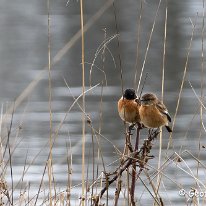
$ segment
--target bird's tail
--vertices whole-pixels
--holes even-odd
[[[165,126],[168,132],[172,132],[171,126],[170,128],[167,124],[166,126]]]

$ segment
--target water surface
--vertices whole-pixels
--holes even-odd
[[[48,65],[47,2],[37,1],[26,1],[10,2],[1,0],[0,17],[1,34],[0,39],[0,99],[4,114],[33,79],[38,79],[37,86],[30,91],[28,95],[15,111],[13,117],[12,131],[10,135],[10,146],[13,152],[12,157],[13,181],[16,186],[14,195],[18,198],[20,192],[29,190],[31,198],[37,193],[49,152],[50,125],[49,104],[48,74],[47,70],[39,77],[40,72]],[[183,188],[187,191],[194,187],[204,190],[205,186],[201,184],[205,177],[205,169],[201,165],[198,174],[199,181],[197,185],[193,176],[197,174],[197,162],[192,155],[196,157],[200,154],[200,160],[204,164],[205,155],[204,140],[205,132],[202,128],[200,113],[200,104],[188,82],[190,80],[198,96],[201,96],[201,77],[205,81],[201,68],[202,62],[201,57],[202,41],[203,11],[202,1],[168,1],[167,35],[166,44],[164,101],[173,117],[175,113],[176,106],[187,57],[193,27],[192,23],[196,25],[190,51],[187,72],[173,134],[173,147],[167,150],[169,136],[164,129],[163,133],[162,152],[164,163],[166,152],[168,156],[176,152],[182,154],[183,161],[178,164],[170,160],[163,171],[163,184],[160,188],[160,194],[166,205],[182,205],[186,200],[178,195],[178,188]],[[122,152],[124,145],[124,126],[118,115],[116,105],[121,93],[120,67],[123,71],[123,80],[124,88],[137,86],[134,80],[136,70],[139,78],[159,1],[143,2],[141,11],[139,1],[119,1],[114,4],[118,22],[115,23],[114,7],[110,6],[104,13],[88,30],[85,34],[85,73],[86,89],[90,89],[90,69],[99,45],[107,38],[119,33],[118,37],[108,42],[106,49],[100,52],[95,61],[95,66],[92,71],[92,85],[101,84],[86,94],[86,112],[90,117],[94,127],[106,138],[100,137],[101,148],[105,165],[109,165],[118,158],[112,143]],[[54,176],[57,190],[65,191],[67,187],[68,171],[68,161],[70,164],[72,155],[72,185],[79,185],[81,181],[81,149],[82,111],[76,103],[68,114],[67,112],[74,101],[73,95],[76,99],[82,93],[81,82],[81,40],[79,39],[58,62],[53,65],[51,74],[52,80],[52,126],[53,136],[56,140],[52,150]],[[69,1],[68,6],[66,1],[51,1],[51,57],[53,58],[80,29],[79,1]],[[148,76],[143,92],[154,92],[161,97],[161,77],[162,73],[165,15],[166,4],[164,0],[160,5],[145,64],[143,78],[148,71]],[[85,12],[85,25],[97,11],[103,7],[104,1],[89,1],[84,2]],[[92,181],[92,140],[91,129],[86,124],[86,160],[89,165],[89,177]],[[138,184],[142,192],[137,194],[140,204],[151,205],[153,199],[142,184]],[[149,173],[152,175],[157,167],[159,143],[159,139],[154,142],[152,154],[156,157],[148,163],[150,167]],[[3,150],[6,143],[7,136],[5,132],[9,127],[11,116],[8,116],[2,127],[2,136]],[[77,186],[72,189],[72,198],[74,206],[78,204],[78,198],[81,194],[81,187]],[[138,61],[136,64],[138,31],[138,19],[142,11],[139,41]],[[48,190],[48,176],[46,171],[42,190]],[[105,166],[108,172],[115,171],[118,161],[109,166]],[[11,189],[10,170],[8,166],[6,180]],[[150,187],[147,177],[142,173],[141,179]],[[96,158],[95,160],[100,166],[98,176],[102,170],[101,161]],[[95,156],[97,156],[98,145],[95,139]],[[142,132],[142,140],[146,138],[147,130]],[[110,193],[111,199],[115,188],[111,188]],[[205,110],[203,110],[203,124],[205,121]],[[5,158],[6,162],[8,158],[8,147]],[[55,135],[56,128],[60,128],[57,135]],[[71,89],[70,91],[65,84],[65,80]],[[41,193],[42,199],[47,195]],[[21,176],[25,170],[25,175]],[[107,86],[105,81],[106,74]]]

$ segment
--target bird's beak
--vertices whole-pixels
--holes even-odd
[[[135,102],[136,102],[140,104],[140,100],[137,98],[136,97]]]

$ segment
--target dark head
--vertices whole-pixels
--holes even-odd
[[[156,95],[152,93],[146,93],[148,94],[144,94],[141,99],[141,104],[146,105],[150,105],[156,102],[158,99]]]
[[[135,95],[135,90],[133,89],[126,89],[123,95],[124,98],[128,100],[133,100],[137,98],[136,93]]]

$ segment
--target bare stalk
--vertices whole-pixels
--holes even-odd
[[[183,89],[186,76],[187,72],[188,65],[190,54],[191,49],[194,35],[196,25],[197,15],[196,17],[194,25],[192,21],[191,20],[192,28],[192,32],[188,48],[187,53],[184,69],[182,80],[180,87],[177,103],[173,122],[172,126],[172,130],[173,130],[175,125],[176,119],[177,114],[179,109],[180,101]],[[172,134],[171,132],[168,145],[167,150],[169,149],[172,143]]]
[[[85,69],[84,50],[85,52],[84,43],[84,21],[83,4],[83,0],[80,0],[80,12],[81,18],[80,16],[81,28],[81,34],[82,40],[81,38],[82,45],[81,43],[82,55],[82,90],[82,108],[84,112],[85,110]],[[85,115],[83,111],[82,116],[82,206],[86,205],[85,204],[85,169],[85,134]]]
[[[133,162],[132,167],[132,179],[130,192],[131,200],[131,205],[134,206],[135,206],[135,187],[137,174],[136,171],[136,162]],[[134,152],[138,152],[139,142],[140,136],[140,132],[142,128],[141,124],[138,124],[138,126],[136,136],[136,140],[134,150]],[[138,158],[136,154],[134,157],[135,159]],[[141,169],[139,173],[141,173],[142,170]]]
[[[167,32],[167,19],[168,15],[167,17],[168,12],[167,1],[166,2],[165,16],[164,33],[164,37],[163,54],[162,71],[162,96],[161,98],[163,102],[164,96],[164,91],[165,75],[165,60],[166,48]],[[162,126],[160,129],[160,133],[159,137],[160,135],[159,151],[158,166],[158,170],[160,169],[161,165],[162,148]],[[160,185],[162,176],[160,173],[158,173],[157,178],[157,185],[155,193],[157,196],[159,189]]]
[[[48,170],[49,186],[49,202],[50,206],[52,206],[52,175],[53,177],[52,172],[52,90],[52,85],[51,78],[52,80],[51,73],[51,40],[50,23],[50,0],[47,0],[48,17],[48,73],[49,77],[48,78],[49,85],[48,91],[49,89],[49,114],[50,118],[49,120],[49,124],[50,130],[49,128],[50,133],[49,138],[49,148],[50,146],[49,158],[47,166],[48,166]]]
[[[109,179],[107,179],[110,174],[106,174],[106,180],[107,180],[105,185],[96,198],[94,198],[93,206],[99,206],[99,201],[107,190],[108,190],[109,186],[119,178],[117,177],[121,177],[123,172],[126,170],[135,163],[135,164],[138,163],[139,170],[137,174],[138,174],[136,180],[139,178],[140,174],[143,170],[148,161],[148,160],[153,158],[153,156],[149,155],[150,152],[152,148],[152,143],[154,139],[158,136],[159,132],[157,131],[154,132],[149,134],[148,139],[144,140],[143,144],[139,151],[136,151],[131,154],[131,156],[126,159],[124,163],[119,166],[116,171],[111,174],[114,174],[113,178],[108,180]],[[138,158],[135,158],[136,157]]]

